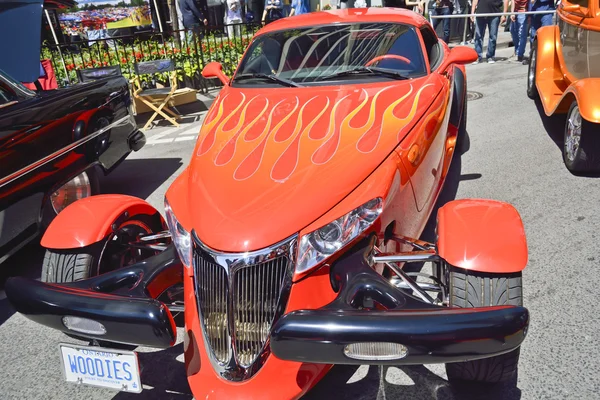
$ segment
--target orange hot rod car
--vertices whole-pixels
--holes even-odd
[[[424,18],[407,10],[369,8],[307,14],[271,23],[257,32],[231,80],[216,62],[206,66],[203,76],[219,78],[225,85],[207,114],[188,167],[175,180],[165,195],[165,217],[143,200],[121,195],[100,195],[75,202],[58,215],[41,241],[47,250],[41,282],[15,276],[6,282],[7,297],[18,311],[34,321],[93,342],[88,347],[64,342],[60,346],[66,380],[134,392],[142,391],[143,381],[135,352],[118,348],[120,344],[165,348],[175,345],[177,330],[174,315],[184,312],[184,351],[188,381],[196,399],[285,399],[301,397],[336,364],[405,364],[446,363],[449,379],[493,383],[514,377],[529,322],[528,310],[522,306],[522,272],[527,262],[527,246],[521,217],[511,205],[491,200],[469,199],[449,202],[437,212],[437,242],[418,241],[444,183],[458,142],[466,133],[466,65],[478,57],[470,47],[447,48]],[[423,279],[403,267],[412,262],[431,262],[433,272]]]
[[[600,99],[598,95],[600,91],[600,2],[585,0],[563,0],[557,8],[556,24],[539,28],[532,45],[527,82],[527,95],[533,99],[540,98],[546,116],[567,113],[567,118],[564,129],[563,157],[566,167],[573,173],[600,172]]]

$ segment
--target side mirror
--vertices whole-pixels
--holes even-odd
[[[473,48],[465,46],[458,46],[451,49],[450,53],[442,63],[438,69],[441,72],[445,71],[450,64],[467,64],[472,63],[478,60],[478,54]]]
[[[229,78],[223,73],[222,69],[222,65],[218,62],[211,62],[206,65],[202,71],[202,76],[205,78],[218,78],[226,86],[229,82]]]

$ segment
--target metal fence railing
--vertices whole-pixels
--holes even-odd
[[[534,15],[539,14],[555,14],[556,10],[553,9],[551,10],[533,11],[497,13],[475,13],[463,14],[437,15],[432,15],[430,12],[429,16],[430,23],[434,24],[433,23],[433,19],[465,19],[464,24],[462,42],[466,42],[467,32],[469,25],[469,19],[472,17],[497,17],[506,16],[508,17],[514,14]]]
[[[140,34],[84,40],[58,45],[45,42],[42,46],[41,59],[51,59],[59,86],[65,86],[78,82],[76,70],[80,69],[119,65],[124,76],[129,79],[134,75],[133,66],[135,62],[146,61],[168,58],[172,59],[178,69],[178,76],[181,85],[205,91],[212,86],[220,86],[218,80],[206,80],[201,75],[202,68],[210,61],[221,61],[225,74],[232,74],[252,37],[262,25],[258,23],[234,24],[236,25],[209,26],[194,30],[185,29],[167,32],[145,32]],[[150,87],[153,82],[146,82]]]

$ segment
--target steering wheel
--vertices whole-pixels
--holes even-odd
[[[411,61],[407,58],[399,55],[391,54],[387,54],[375,57],[366,63],[365,66],[370,66],[375,63],[382,60],[389,59],[395,59],[403,62],[407,64],[412,65]]]

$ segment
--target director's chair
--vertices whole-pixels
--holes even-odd
[[[140,62],[134,64],[134,69],[135,75],[132,80],[134,97],[141,101],[154,111],[154,113],[147,122],[142,129],[145,130],[150,126],[153,121],[159,114],[176,127],[180,126],[176,119],[180,117],[169,108],[168,104],[177,89],[177,74],[175,65],[171,59],[163,59],[160,60]],[[146,89],[142,87],[140,76],[160,73],[169,72],[170,87]]]

